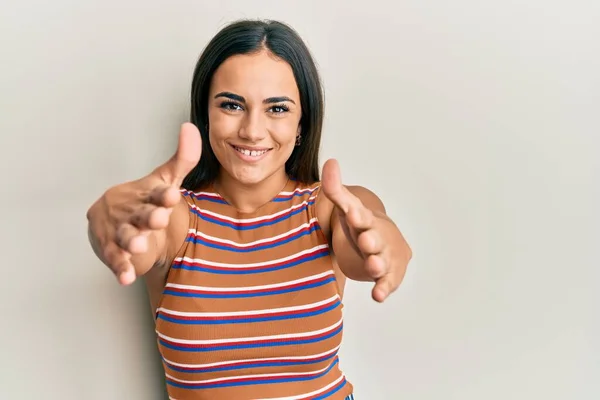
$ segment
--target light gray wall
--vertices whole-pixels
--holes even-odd
[[[471,400],[600,399],[598,284],[600,257],[594,247],[599,238],[600,3],[596,1],[360,1],[86,1],[4,1],[0,9],[0,143],[3,176],[2,229],[3,261],[0,399],[161,399],[163,384],[155,348],[150,312],[142,285],[123,289],[94,257],[87,244],[85,212],[94,199],[109,185],[145,174],[173,151],[179,124],[187,118],[189,85],[195,60],[208,40],[223,24],[237,17],[281,18],[295,26],[310,45],[320,65],[326,87],[327,107],[323,157],[337,156],[347,183],[362,184],[379,193],[416,252],[403,286],[386,305],[371,302],[369,285],[349,284],[346,299],[346,331],[341,365],[355,385],[358,399]]]

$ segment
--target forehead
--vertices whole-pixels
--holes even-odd
[[[257,97],[261,100],[268,97],[285,95],[292,98],[298,98],[299,94],[292,68],[287,62],[266,51],[253,54],[237,55],[230,57],[221,64],[213,76],[211,87],[211,92],[219,92],[224,90],[236,93],[249,98]]]

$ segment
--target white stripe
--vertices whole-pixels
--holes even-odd
[[[296,188],[293,192],[285,191],[280,192],[277,196],[289,196],[293,195],[297,193],[311,193],[318,189],[320,185],[313,188]],[[182,189],[179,191],[183,193],[192,194],[198,196],[206,196],[216,198],[223,199],[223,197],[217,193],[211,192],[195,192],[190,190]]]
[[[188,364],[176,363],[169,360],[165,358],[164,361],[173,366],[184,368],[207,368],[212,367],[223,366],[240,363],[260,362],[279,361],[284,360],[297,361],[308,360],[322,357],[334,353],[338,351],[340,347],[340,344],[334,348],[326,352],[321,353],[307,356],[299,356],[279,357],[265,358],[249,359],[217,362],[205,364]]]
[[[235,223],[249,223],[258,222],[271,219],[287,213],[299,208],[306,206],[308,202],[314,200],[316,196],[313,196],[299,204],[293,206],[289,208],[270,215],[259,217],[244,219],[236,219],[207,210],[199,208],[195,205],[191,206],[202,214],[209,215],[217,218]]]
[[[293,192],[285,191],[287,192],[282,192],[277,196],[289,196],[293,195],[297,193],[312,193],[317,190],[320,186],[318,186],[314,188],[299,188],[295,189]]]
[[[214,198],[218,199],[222,199],[225,200],[219,194],[210,192],[195,192],[188,190],[182,189],[181,192],[184,193],[191,194],[197,196],[205,196]]]
[[[163,334],[156,330],[157,335],[161,338],[168,341],[179,344],[196,345],[224,344],[231,343],[253,341],[263,341],[285,339],[298,339],[332,331],[339,327],[343,321],[342,317],[338,322],[328,327],[319,330],[299,333],[263,336],[249,337],[232,338],[220,339],[198,340],[192,340],[173,338]]]
[[[313,371],[308,372],[286,373],[258,374],[246,375],[230,376],[226,377],[209,379],[205,380],[185,380],[176,378],[166,373],[166,377],[174,381],[186,384],[201,384],[223,382],[240,379],[267,378],[283,377],[292,376],[303,376],[316,375],[323,372],[331,367],[331,363],[323,368]]]
[[[211,287],[186,285],[171,283],[167,283],[165,287],[186,290],[205,291],[212,292],[239,292],[259,290],[270,289],[296,285],[301,283],[319,279],[326,276],[334,275],[333,269],[325,272],[299,279],[280,283],[245,287]]]
[[[264,398],[260,399],[254,399],[257,400],[300,400],[305,398],[314,396],[322,393],[328,390],[336,385],[344,379],[345,375],[343,374],[331,383],[327,385],[321,389],[311,392],[298,395],[291,397]]]
[[[222,263],[205,260],[196,258],[182,257],[178,257],[173,261],[176,263],[183,261],[190,263],[197,263],[203,265],[216,267],[231,268],[238,268],[240,269],[256,267],[265,267],[288,261],[302,256],[308,254],[315,252],[319,250],[329,248],[328,244],[323,244],[314,247],[294,254],[280,259],[272,260],[265,262],[241,264],[236,264]]]
[[[184,317],[222,317],[245,316],[279,313],[280,312],[288,312],[304,310],[331,303],[340,298],[337,294],[327,299],[306,305],[288,307],[267,309],[242,311],[228,312],[183,312],[171,310],[161,307],[157,311],[172,315]]]
[[[308,222],[301,225],[289,231],[279,235],[263,239],[257,240],[253,242],[245,243],[241,243],[208,235],[195,229],[189,229],[188,234],[192,234],[198,237],[208,240],[223,244],[226,244],[241,248],[248,247],[264,243],[268,243],[291,235],[305,228],[309,228],[311,224],[317,222],[317,218],[312,218]]]

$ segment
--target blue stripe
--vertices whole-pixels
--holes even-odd
[[[326,370],[316,375],[307,377],[302,376],[291,378],[266,379],[260,380],[250,380],[238,382],[227,382],[221,383],[188,385],[167,380],[167,383],[172,386],[185,389],[201,389],[220,388],[236,386],[254,385],[261,384],[284,383],[306,381],[308,381],[320,378],[326,375],[338,362],[337,358]]]
[[[190,348],[167,343],[162,339],[159,340],[160,344],[165,347],[174,350],[179,350],[185,352],[207,352],[225,350],[234,350],[254,348],[273,347],[315,343],[326,340],[336,335],[341,332],[343,328],[343,323],[338,328],[329,334],[318,338],[304,339],[293,339],[283,342],[252,343],[242,344],[227,344],[211,347],[202,347]]]
[[[274,202],[283,202],[292,200],[295,197],[309,196],[313,194],[316,190],[317,189],[312,189],[307,191],[295,192],[291,195],[290,195],[283,197],[277,197],[272,200]]]
[[[322,286],[335,281],[335,277],[332,276],[321,281],[315,282],[305,285],[291,288],[281,289],[266,292],[254,293],[233,293],[229,294],[217,293],[211,293],[207,294],[203,293],[183,293],[168,289],[164,290],[163,295],[170,295],[178,297],[203,298],[249,298],[274,295],[281,294],[290,293]]]
[[[329,360],[335,357],[339,353],[335,352],[330,355],[313,360],[303,361],[268,362],[266,363],[254,363],[242,365],[227,366],[204,368],[199,368],[187,369],[170,365],[165,360],[165,365],[171,370],[184,373],[205,373],[225,371],[230,371],[242,369],[250,369],[264,367],[277,367],[288,366],[307,365],[314,364]]]
[[[239,275],[255,274],[280,270],[290,268],[310,261],[330,255],[328,250],[323,250],[318,253],[287,263],[277,266],[269,267],[253,270],[248,270],[241,268],[234,268],[222,270],[217,270],[210,267],[191,266],[183,265],[179,263],[171,265],[173,269],[180,269],[218,274]]]
[[[186,241],[212,248],[240,253],[248,253],[267,249],[271,249],[293,241],[303,236],[309,235],[313,232],[319,229],[319,226],[316,224],[309,227],[309,229],[298,232],[291,236],[282,240],[279,240],[273,243],[268,243],[250,248],[243,248],[235,247],[229,244],[217,244],[209,242],[204,239],[199,237],[187,238]]]
[[[314,398],[314,400],[322,400],[328,398],[336,393],[346,386],[347,382],[345,378],[344,379],[341,384],[339,384],[335,387],[327,392],[319,396]],[[351,395],[347,397],[346,396],[345,400],[352,399]]]
[[[286,220],[290,218],[294,215],[301,213],[307,210],[308,206],[314,205],[315,200],[311,200],[306,204],[298,208],[287,214],[278,217],[272,220],[254,223],[246,225],[239,225],[239,224],[226,221],[222,221],[218,220],[213,217],[206,215],[204,215],[196,209],[192,209],[190,210],[200,218],[208,222],[223,226],[232,228],[236,230],[250,230],[255,229],[266,226],[270,226]]]
[[[198,195],[191,193],[182,193],[184,197],[187,197],[194,198],[201,201],[207,201],[220,204],[228,204],[224,199],[203,195]]]
[[[280,315],[265,317],[258,317],[254,318],[250,317],[234,317],[229,319],[217,320],[184,320],[167,316],[159,313],[158,318],[168,322],[183,325],[221,325],[226,324],[249,323],[274,321],[295,319],[300,318],[310,317],[322,314],[334,309],[341,304],[338,300],[335,303],[325,308],[319,310],[288,315]]]

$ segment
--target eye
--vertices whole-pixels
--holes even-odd
[[[283,105],[274,105],[274,106],[270,108],[269,112],[271,112],[277,114],[281,114],[289,111],[289,109],[287,106]]]
[[[230,111],[240,111],[244,109],[238,104],[234,102],[228,101],[221,103],[220,106],[223,109]]]

